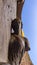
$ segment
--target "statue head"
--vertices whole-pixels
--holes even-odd
[[[20,19],[17,18],[11,21],[11,34],[15,34],[18,35],[20,30],[21,30],[22,26],[22,23]]]

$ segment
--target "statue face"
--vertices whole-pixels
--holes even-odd
[[[13,33],[17,35],[19,35],[21,31],[20,31],[22,27],[22,25],[21,20],[17,19],[13,19],[15,20],[12,20],[11,25],[11,33]]]

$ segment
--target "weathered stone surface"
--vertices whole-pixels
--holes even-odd
[[[33,65],[33,64],[27,51],[26,51],[23,57],[20,65]]]
[[[8,51],[8,45],[10,37],[10,29],[11,19],[17,18],[16,17],[16,1],[14,0],[0,0],[0,62],[7,62],[7,57],[8,53],[7,55]]]

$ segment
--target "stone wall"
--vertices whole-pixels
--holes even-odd
[[[8,46],[9,41],[10,37],[10,28],[11,20],[15,18],[16,18],[16,0],[0,0],[0,62],[7,62],[7,58]]]

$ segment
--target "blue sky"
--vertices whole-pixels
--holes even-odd
[[[29,52],[30,57],[34,65],[37,65],[37,0],[25,0],[24,6],[23,7],[22,16],[23,28],[25,35],[28,39],[30,43],[31,50]]]

